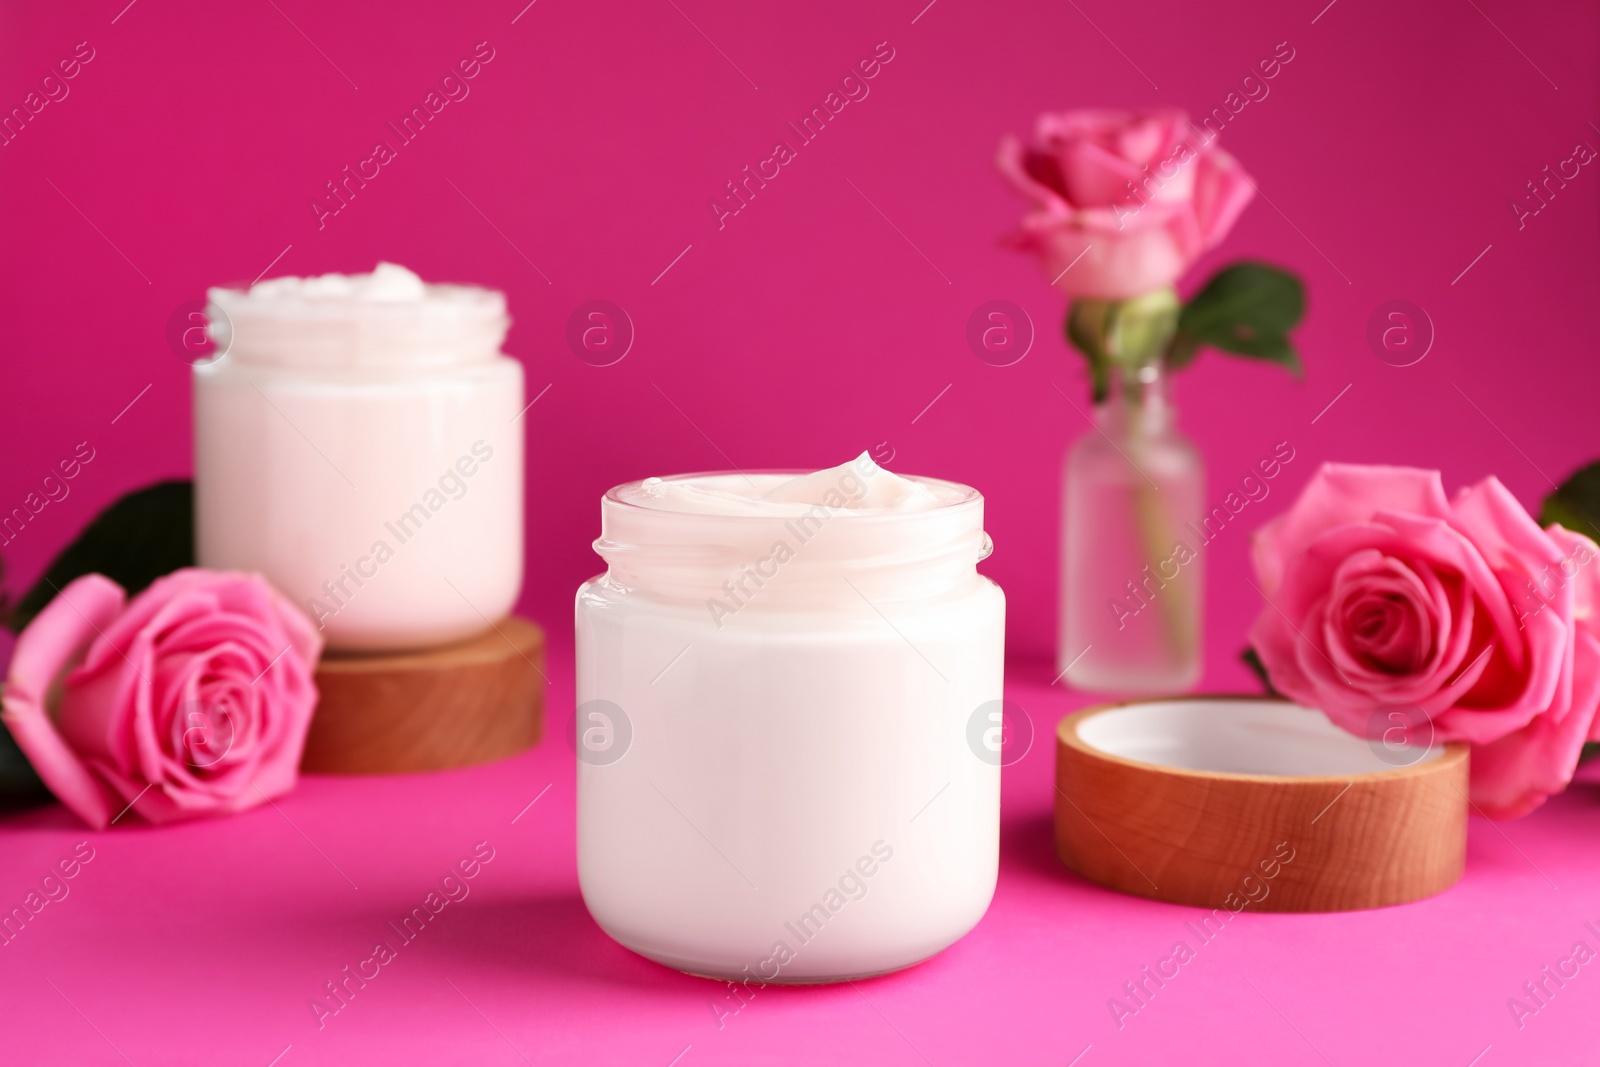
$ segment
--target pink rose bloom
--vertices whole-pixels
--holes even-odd
[[[312,676],[322,641],[303,614],[259,576],[188,568],[159,579],[128,603],[122,587],[95,573],[72,581],[26,628],[16,642],[0,716],[39,775],[58,799],[90,825],[102,830],[129,805],[152,824],[246,809],[292,790],[317,696]]]
[[[1144,112],[1085,110],[1040,115],[1034,144],[1025,146],[1010,136],[1001,143],[998,162],[1001,169],[1034,203],[1008,244],[1037,255],[1046,275],[1069,296],[1126,300],[1173,284],[1201,254],[1221,243],[1256,190],[1242,167],[1179,109]]]
[[[1253,564],[1267,601],[1249,635],[1276,689],[1300,703],[1321,709],[1342,728],[1365,737],[1381,736],[1394,722],[1413,719],[1415,741],[1448,741],[1471,743],[1471,801],[1492,818],[1523,816],[1569,784],[1585,739],[1600,739],[1595,710],[1600,703],[1600,551],[1592,540],[1556,525],[1543,530],[1493,476],[1447,500],[1438,471],[1398,467],[1324,464],[1291,508],[1254,534]]]

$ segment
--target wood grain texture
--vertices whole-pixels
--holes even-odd
[[[1057,731],[1055,817],[1057,853],[1067,866],[1092,881],[1122,892],[1170,902],[1236,911],[1319,912],[1373,908],[1422,899],[1452,886],[1462,875],[1466,837],[1468,748],[1453,743],[1435,760],[1376,773],[1334,777],[1290,777],[1217,773],[1158,766],[1129,760],[1092,748],[1078,737],[1077,727],[1088,718],[1126,705],[1088,708],[1061,721]]]
[[[397,654],[325,655],[315,674],[320,700],[312,721],[301,766],[306,772],[352,774],[433,770],[485,762],[521,752],[539,741],[542,726],[544,634],[534,623],[511,616],[476,638],[435,649]]]

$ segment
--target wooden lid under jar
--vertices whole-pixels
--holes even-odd
[[[478,636],[453,644],[414,652],[325,654],[315,673],[320,698],[307,737],[301,769],[311,773],[362,774],[432,770],[482,763],[521,752],[538,742],[542,726],[544,634],[534,623],[514,616],[503,619]]]

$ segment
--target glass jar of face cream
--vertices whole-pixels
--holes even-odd
[[[852,463],[812,474],[728,473],[650,479],[613,488],[602,500],[602,535],[595,545],[609,570],[580,587],[576,601],[579,876],[585,903],[600,926],[627,948],[684,972],[756,983],[831,981],[882,973],[920,962],[955,942],[979,921],[991,900],[998,868],[1000,761],[969,743],[971,723],[1002,698],[1004,596],[975,566],[989,553],[980,494],[961,484],[889,474],[864,455]]]
[[[402,267],[382,263],[371,275],[274,278],[245,290],[210,289],[209,319],[221,358],[195,366],[195,502],[198,563],[206,567],[260,572],[307,611],[332,649],[375,651],[425,647],[471,636],[510,611],[520,590],[523,561],[523,367],[499,351],[509,325],[503,293],[472,287],[428,284]]]

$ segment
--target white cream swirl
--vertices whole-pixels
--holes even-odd
[[[208,290],[209,335],[232,360],[258,366],[354,372],[427,370],[497,359],[509,325],[504,293],[475,286],[425,283],[417,274],[398,264],[380,262],[371,273],[350,275],[334,273],[311,277],[286,276],[259,282],[247,288],[215,288]]]
[[[940,487],[947,484],[899,476],[880,467],[865,451],[850,462],[799,476],[781,473],[724,473],[673,479],[649,478],[628,488],[622,499],[631,504],[672,512],[724,516],[777,517],[798,515],[817,508],[866,514],[909,513],[933,509],[950,502],[941,495]]]
[[[350,275],[335,273],[307,277],[285,276],[259,282],[249,288],[248,297],[254,300],[294,299],[375,302],[419,301],[429,297],[440,298],[439,287],[428,287],[417,274],[402,266],[387,262],[379,262],[371,273]]]

